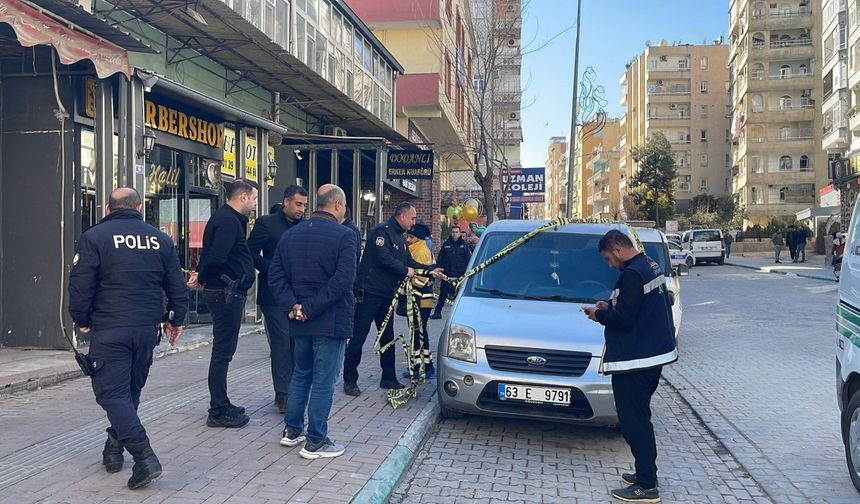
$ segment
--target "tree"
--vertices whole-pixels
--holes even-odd
[[[653,218],[657,223],[658,227],[662,227],[667,219],[673,216],[675,207],[674,186],[677,173],[674,156],[669,142],[662,132],[655,132],[646,141],[645,145],[635,146],[632,151],[632,158],[638,165],[638,171],[631,181],[633,201],[640,211],[636,218],[649,219]]]
[[[710,195],[701,194],[692,198],[690,206],[690,222],[694,225],[702,225],[711,228],[718,228],[725,229],[742,227],[742,223],[747,214],[745,210],[732,195],[724,195],[717,197]]]

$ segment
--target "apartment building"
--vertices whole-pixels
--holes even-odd
[[[837,112],[847,95],[843,82],[845,76],[838,49],[832,50],[822,59],[822,16],[812,15],[821,11],[821,0],[794,0],[775,2],[735,0],[730,3],[730,24],[729,89],[732,102],[732,191],[750,215],[746,224],[765,224],[774,217],[794,220],[798,212],[816,206],[816,190],[827,184],[826,154],[823,150],[823,136],[827,138],[827,148],[839,149],[847,143],[847,129],[844,125],[844,112]],[[838,12],[825,21],[839,33]]]
[[[850,0],[839,2],[826,2],[823,7],[824,17],[823,44],[824,57],[828,56],[828,50],[838,49],[833,59],[841,62],[832,66],[841,70],[843,66],[847,67],[847,101],[845,115],[848,127],[849,143],[847,147],[836,145],[827,145],[827,136],[823,142],[823,146],[827,151],[830,164],[841,158],[839,169],[831,173],[834,187],[839,190],[839,195],[841,222],[847,224],[850,218],[852,208],[860,192],[860,186],[857,181],[860,176],[860,114],[857,107],[860,102],[860,0]],[[841,80],[833,79],[833,85],[835,89],[838,84],[843,84]],[[842,50],[847,32],[847,49]],[[829,84],[825,79],[824,86]]]
[[[591,174],[588,170],[588,162],[593,151],[603,144],[605,124],[603,127],[590,123],[583,125],[578,125],[576,129],[577,140],[574,153],[572,182],[573,186],[572,217],[577,218],[588,218],[592,212],[592,208],[588,199],[589,193],[588,180]],[[565,192],[565,201],[567,196]]]
[[[645,51],[629,63],[620,80],[622,88],[621,104],[627,111],[621,119],[622,134],[619,140],[619,193],[621,198],[628,191],[628,180],[638,172],[631,154],[635,146],[644,145],[647,138],[656,131],[662,132],[670,142],[677,161],[678,174],[675,189],[678,213],[686,213],[691,199],[698,194],[721,195],[729,191],[730,148],[729,141],[729,99],[726,90],[727,82],[726,65],[730,48],[719,39],[711,45],[669,45],[664,41],[659,45],[646,47]]]
[[[556,136],[549,139],[545,161],[546,176],[545,183],[545,198],[543,214],[546,218],[552,218],[561,215],[566,216],[567,179],[568,167],[568,139],[563,136]]]

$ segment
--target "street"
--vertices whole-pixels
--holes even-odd
[[[683,281],[684,314],[678,362],[664,370],[664,380],[653,402],[661,496],[664,502],[728,502],[827,503],[860,502],[846,471],[835,398],[834,339],[833,335],[837,284],[756,272],[729,266],[696,266]],[[621,486],[620,473],[632,469],[632,458],[620,434],[610,429],[583,428],[549,423],[470,417],[443,421],[398,489],[394,503],[504,502],[611,502],[607,491]]]

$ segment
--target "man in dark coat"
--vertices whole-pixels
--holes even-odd
[[[336,377],[341,366],[346,342],[353,334],[354,295],[353,286],[356,271],[355,234],[343,224],[347,199],[341,188],[327,183],[318,190],[318,210],[307,220],[290,229],[280,241],[270,267],[268,278],[271,290],[282,308],[289,311],[290,331],[295,347],[295,366],[288,396],[284,428],[280,445],[293,447],[308,439],[299,454],[304,459],[331,458],[344,454],[344,447],[333,442],[327,437],[327,422],[332,403]],[[307,412],[307,435],[304,434],[306,408]]]
[[[793,263],[797,263],[797,256],[796,252],[797,244],[797,230],[793,225],[788,228],[786,239],[786,244],[789,249],[790,255]]]
[[[438,256],[437,265],[444,269],[446,276],[453,278],[458,278],[464,274],[471,256],[472,250],[470,246],[463,238],[461,228],[455,225],[451,227],[449,238],[442,245],[441,250]],[[433,315],[429,318],[434,319],[441,319],[441,315],[442,309],[448,296],[454,294],[453,286],[447,282],[441,282],[440,287],[440,294]]]
[[[304,218],[308,200],[308,192],[297,184],[285,188],[282,205],[276,205],[275,212],[257,219],[248,239],[248,247],[253,257],[255,267],[258,271],[258,285],[257,302],[264,316],[264,323],[270,346],[271,370],[275,396],[274,403],[280,413],[284,415],[286,407],[286,399],[293,368],[293,344],[288,331],[289,320],[286,311],[282,310],[269,290],[267,274],[278,243],[285,233]]]

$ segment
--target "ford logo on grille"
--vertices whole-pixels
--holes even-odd
[[[537,366],[543,366],[547,363],[547,359],[541,356],[537,355],[531,355],[526,358],[526,360],[530,365]]]

